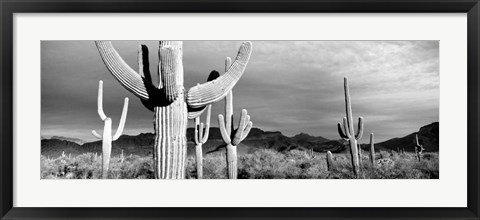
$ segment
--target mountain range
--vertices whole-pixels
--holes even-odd
[[[252,128],[246,139],[241,142],[237,149],[239,154],[251,153],[261,149],[272,149],[280,152],[284,152],[296,149],[301,150],[308,150],[312,149],[316,152],[323,152],[330,151],[333,153],[339,153],[346,152],[347,148],[347,141],[341,139],[337,140],[331,140],[318,136],[313,136],[303,133],[298,134],[292,137],[288,137],[277,131],[266,131],[256,128]],[[376,150],[401,150],[412,152],[414,151],[415,142],[415,134],[418,134],[420,142],[424,147],[426,151],[436,152],[439,148],[439,122],[434,123],[421,127],[419,131],[400,138],[395,138],[379,143],[375,144]],[[81,154],[91,152],[102,153],[102,141],[86,142],[75,138],[59,137],[54,137],[47,139],[42,136],[41,145],[41,154],[53,158],[60,156],[64,151],[66,155],[75,156]],[[135,136],[123,135],[117,140],[112,143],[112,156],[120,155],[123,149],[125,155],[133,154],[143,156],[152,154],[154,139],[154,133],[142,133]],[[209,139],[203,146],[203,153],[208,154],[225,150],[223,140],[219,128],[214,127],[210,129]],[[187,128],[188,150],[187,154],[194,155],[194,128]],[[365,149],[369,148],[368,144],[362,144],[361,147]],[[364,139],[369,137],[364,133]]]

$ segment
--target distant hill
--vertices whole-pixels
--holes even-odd
[[[72,138],[60,136],[53,136],[49,139],[53,139],[62,140],[73,142],[76,143],[80,145],[82,145],[86,142],[85,141],[77,138]]]
[[[84,150],[80,145],[73,142],[63,140],[51,139],[45,139],[41,140],[41,154],[45,156],[56,157],[60,156],[64,151],[67,154],[71,153],[74,155],[80,154],[86,151]]]
[[[434,123],[421,127],[418,132],[415,132],[403,137],[399,138],[395,138],[376,144],[379,149],[384,149],[393,150],[397,151],[402,149],[409,152],[414,152],[415,142],[415,134],[418,134],[418,138],[420,143],[424,147],[426,152],[439,152],[439,122],[434,122]]]
[[[281,152],[285,152],[296,149],[301,150],[308,150],[312,149],[316,152],[322,152],[331,151],[334,153],[346,152],[347,148],[347,142],[343,140],[329,140],[320,136],[316,137],[303,133],[298,134],[292,137],[288,137],[277,131],[264,131],[258,128],[252,128],[246,139],[241,142],[237,149],[239,154],[251,153],[261,149],[271,149]],[[414,151],[414,137],[417,132],[419,135],[419,139],[421,143],[427,151],[438,151],[439,139],[439,124],[436,122],[429,125],[423,126],[419,131],[401,138],[395,138],[376,144],[376,149],[381,150],[392,150],[403,149],[407,151]],[[80,144],[71,141],[72,139],[62,137],[61,139],[43,139],[41,142],[41,151],[43,156],[59,157],[62,153],[76,155],[91,152],[101,154],[102,140]],[[125,155],[131,154],[144,156],[152,154],[154,141],[154,134],[150,133],[142,133],[135,136],[123,135],[116,141],[112,142],[112,156],[119,155],[123,149]],[[218,127],[210,128],[208,141],[203,146],[203,152],[207,154],[226,150]],[[194,155],[194,128],[188,128],[187,133],[188,149],[187,154]],[[367,149],[369,145],[363,144],[362,148]]]
[[[288,137],[277,131],[274,132],[266,131],[256,128],[252,128],[248,136],[240,145],[237,149],[239,154],[251,153],[260,149],[271,149],[282,152],[297,149],[303,150],[312,149],[317,152],[325,152],[329,150],[333,152],[340,152],[345,150],[344,141],[330,140],[320,137],[316,137],[301,133],[293,137]],[[91,152],[101,153],[101,148],[102,144],[101,140],[82,144],[78,144],[63,137],[60,139],[42,139],[42,155],[53,157],[59,157],[62,153],[76,155]],[[125,155],[134,154],[143,156],[151,154],[153,150],[154,138],[154,134],[150,133],[143,133],[136,136],[123,135],[117,140],[112,143],[112,155],[119,155],[123,149]],[[208,141],[203,146],[203,152],[207,154],[224,150],[224,143],[219,128],[215,127],[210,128]],[[188,147],[187,154],[194,154],[194,128],[187,128],[187,135]]]

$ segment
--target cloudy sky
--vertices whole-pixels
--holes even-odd
[[[335,126],[345,115],[343,84],[343,77],[348,75],[355,124],[359,116],[365,117],[365,134],[374,132],[377,142],[396,137],[400,137],[416,131],[422,126],[439,120],[439,41],[253,41],[253,50],[250,61],[244,74],[233,90],[234,104],[234,117],[238,118],[241,109],[247,109],[256,128],[271,131],[280,131],[289,137],[302,132],[331,139],[340,139]],[[142,132],[153,132],[153,113],[143,107],[139,99],[124,89],[108,71],[101,59],[93,41],[42,41],[41,46],[41,60],[42,136],[48,137],[54,135],[78,138],[88,141],[96,140],[89,132],[93,129],[101,132],[103,124],[96,112],[98,81],[104,80],[104,111],[113,121],[113,130],[117,128],[124,97],[130,97],[130,102],[124,134],[135,135]],[[223,74],[225,56],[235,57],[242,41],[186,41],[183,46],[184,54],[183,58],[185,85],[186,89],[205,81],[210,71],[216,70]],[[137,69],[136,57],[139,43],[149,46],[152,76],[156,73],[158,41],[113,41],[114,46],[123,58],[133,69]],[[212,126],[217,126],[217,115],[224,112],[223,100],[213,105]],[[369,142],[366,134],[361,142]]]

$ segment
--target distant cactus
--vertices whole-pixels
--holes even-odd
[[[146,108],[154,112],[154,125],[155,137],[153,146],[154,174],[155,179],[185,179],[187,148],[187,139],[186,134],[188,119],[195,119],[208,105],[223,99],[234,86],[243,74],[251,55],[252,49],[252,42],[246,42],[241,45],[235,60],[226,73],[217,79],[188,89],[184,89],[183,45],[182,41],[159,41],[159,49],[158,78],[161,82],[156,86],[152,81],[149,65],[148,48],[144,45],[140,46],[138,52],[138,72],[131,68],[121,57],[109,41],[95,41],[96,45],[101,57],[110,73],[129,91],[140,98]]]
[[[204,127],[204,123],[200,123],[200,116],[199,116],[195,118],[195,134],[194,141],[196,145],[195,147],[196,157],[196,159],[197,179],[202,179],[203,177],[203,158],[202,145],[207,141],[209,134],[210,123],[211,111],[211,105],[208,105],[207,109],[207,113],[205,125],[205,130]]]
[[[418,161],[421,161],[421,155],[424,149],[422,144],[421,146],[419,143],[418,136],[416,133],[415,138],[415,142],[416,140],[415,145],[416,143],[415,149],[415,153]]]
[[[231,89],[225,98],[225,120],[222,114],[218,115],[218,120],[221,133],[223,139],[226,145],[226,149],[227,169],[229,179],[237,179],[237,147],[240,142],[246,138],[251,129],[253,124],[250,120],[250,116],[247,114],[247,110],[243,109],[241,113],[240,119],[238,127],[236,131],[234,130],[232,121],[233,119],[233,95]],[[229,69],[231,61],[229,57],[226,58],[225,65],[226,69]]]
[[[122,148],[120,158],[121,163],[125,162],[124,161],[124,152]]]
[[[99,80],[98,97],[97,104],[98,106],[97,111],[100,117],[104,122],[103,136],[99,134],[94,130],[92,130],[92,134],[99,139],[102,139],[102,178],[105,179],[108,177],[108,173],[112,146],[112,142],[118,139],[122,134],[126,119],[128,108],[128,103],[129,99],[126,97],[124,100],[124,104],[121,117],[118,128],[116,132],[112,138],[112,130],[111,126],[112,126],[111,118],[106,116],[103,110],[103,81]]]
[[[351,158],[352,165],[354,174],[356,178],[359,178],[360,174],[359,153],[357,145],[357,141],[360,140],[363,134],[363,117],[359,117],[358,124],[358,129],[356,134],[354,134],[354,126],[352,117],[352,113],[350,97],[348,83],[348,78],[344,76],[344,89],[345,95],[346,115],[343,119],[343,128],[341,123],[338,123],[337,126],[339,134],[342,138],[349,141]]]
[[[374,133],[371,133],[370,136],[370,160],[373,166],[374,164],[375,166],[375,155],[374,140]]]
[[[328,150],[326,154],[327,162],[327,167],[328,171],[332,171],[334,168],[333,157],[331,152],[329,151]]]

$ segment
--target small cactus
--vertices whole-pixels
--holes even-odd
[[[250,120],[250,116],[247,114],[247,110],[243,109],[241,115],[238,127],[236,131],[234,131],[232,122],[233,118],[233,95],[231,89],[225,98],[225,120],[222,114],[218,115],[218,120],[221,133],[223,139],[226,145],[226,149],[227,169],[229,179],[237,179],[237,147],[240,142],[246,138],[251,129],[253,124]],[[229,57],[227,57],[225,63],[226,69],[229,69],[231,61]]]
[[[326,154],[327,162],[327,167],[328,171],[332,171],[334,169],[333,158],[332,153],[329,151],[328,150]]]
[[[120,158],[121,163],[125,162],[124,161],[124,152],[122,148]]]
[[[196,157],[196,159],[197,179],[202,179],[203,177],[203,153],[202,148],[203,144],[207,141],[209,134],[210,123],[211,111],[211,105],[208,105],[207,109],[207,113],[205,125],[205,130],[204,127],[204,123],[200,123],[200,116],[196,117],[195,120],[195,134],[194,141],[196,145],[195,147]]]
[[[359,152],[357,144],[357,141],[360,140],[363,134],[363,117],[359,117],[358,124],[358,129],[356,135],[354,132],[354,126],[353,121],[351,104],[348,83],[348,78],[344,76],[344,89],[345,95],[346,115],[343,119],[343,128],[341,123],[338,123],[337,126],[339,134],[343,139],[349,141],[351,158],[352,165],[354,174],[357,179],[360,175]]]
[[[415,145],[416,143],[415,148],[415,153],[418,161],[421,161],[421,155],[424,149],[422,144],[421,146],[419,143],[418,136],[416,133],[415,138],[415,142],[416,140]]]
[[[100,117],[104,122],[104,126],[103,135],[98,134],[95,130],[92,130],[92,135],[102,140],[102,178],[105,179],[108,177],[108,173],[111,153],[112,146],[112,142],[118,139],[122,134],[126,119],[128,108],[128,103],[129,99],[126,97],[124,100],[124,104],[120,121],[118,128],[116,132],[112,138],[112,132],[111,125],[112,127],[111,119],[104,114],[103,107],[103,81],[99,80],[98,97],[97,104],[98,106],[97,111]]]
[[[374,141],[374,133],[371,133],[370,136],[370,160],[373,166],[374,164],[375,166],[375,156]]]

